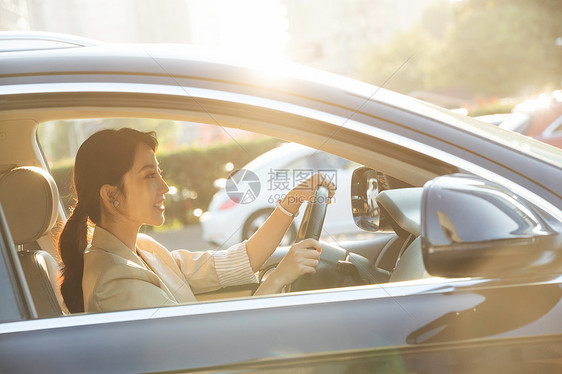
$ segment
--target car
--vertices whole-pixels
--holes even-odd
[[[27,44],[14,49],[11,41],[10,52],[3,52],[0,61],[0,205],[0,361],[0,372],[269,372],[298,371],[330,373],[394,372],[560,372],[562,352],[562,238],[562,151],[517,133],[511,132],[379,87],[305,67],[243,61],[178,45],[91,44],[33,49]],[[317,273],[287,286],[285,293],[264,297],[249,297],[255,284],[202,295],[199,302],[183,305],[103,313],[66,314],[58,292],[55,234],[67,216],[37,134],[39,127],[58,119],[57,128],[68,128],[67,120],[96,119],[174,119],[183,124],[203,123],[223,129],[236,128],[308,146],[361,165],[350,177],[350,210],[355,223],[371,234],[368,238],[322,244],[323,249]],[[297,237],[314,237],[322,231],[322,219],[329,204],[309,204]],[[281,246],[259,271],[262,280],[288,249]],[[14,36],[0,36],[0,44]]]
[[[534,99],[526,101],[515,106],[510,116],[501,123],[500,127],[526,135],[551,145],[562,148],[562,90],[558,90],[549,95],[543,94]]]
[[[293,143],[286,143],[263,154],[238,171],[239,177],[234,174],[229,177],[229,182],[237,178],[241,180],[249,179],[244,173],[252,172],[252,177],[257,177],[260,189],[257,194],[245,201],[238,195],[233,195],[232,192],[252,191],[249,187],[236,184],[233,189],[221,188],[214,196],[207,211],[200,218],[204,239],[212,243],[226,248],[249,238],[261,225],[274,210],[276,201],[283,197],[304,178],[321,171],[338,186],[337,190],[326,216],[324,228],[324,239],[329,240],[340,235],[350,235],[364,233],[354,223],[350,208],[350,185],[353,169],[359,165],[345,159],[308,147]],[[298,215],[282,240],[281,245],[291,245],[296,238],[297,229],[302,221],[302,215]]]
[[[495,114],[491,114],[474,117],[474,118],[483,122],[484,122],[498,126],[508,118],[509,118],[510,114],[511,113],[497,113]]]

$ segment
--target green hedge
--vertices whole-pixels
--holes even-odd
[[[212,184],[217,179],[227,177],[230,172],[225,170],[225,166],[229,161],[234,165],[234,169],[241,168],[253,159],[271,149],[280,145],[282,141],[271,138],[262,138],[254,140],[223,143],[209,146],[205,148],[193,147],[167,152],[158,152],[157,156],[167,184],[176,187],[178,191],[177,195],[168,196],[166,204],[166,227],[174,226],[199,222],[198,218],[193,215],[193,211],[198,208],[205,211],[217,189]],[[75,203],[75,195],[72,189],[72,174],[73,160],[66,160],[51,166],[51,172],[57,184],[64,204],[67,211]]]

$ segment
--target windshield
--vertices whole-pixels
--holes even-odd
[[[377,100],[386,102],[386,98],[392,96],[398,96],[391,99],[395,102],[389,102],[390,105],[398,105],[403,108],[435,119],[506,146],[527,154],[557,167],[562,168],[562,150],[547,144],[497,126],[485,123],[464,115],[427,103],[401,95],[386,91],[383,99],[377,96]]]

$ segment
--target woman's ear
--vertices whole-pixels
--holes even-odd
[[[118,205],[118,187],[107,184],[104,184],[100,189],[100,198],[102,202],[102,205],[107,208],[111,207],[115,207],[116,201]]]

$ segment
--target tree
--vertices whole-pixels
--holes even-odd
[[[445,42],[438,50],[428,71],[428,87],[435,89],[455,88],[465,90],[474,95],[492,96],[513,95],[524,89],[551,85],[559,86],[562,75],[562,50],[555,45],[556,38],[562,35],[562,2],[555,0],[466,0],[459,4],[454,19],[454,25]]]
[[[425,87],[425,67],[424,65],[427,60],[427,56],[432,46],[431,42],[427,35],[423,32],[410,31],[398,33],[393,37],[389,43],[383,46],[372,48],[368,53],[363,65],[360,69],[362,73],[360,79],[397,92],[406,93]]]
[[[419,24],[411,29],[397,32],[388,42],[383,45],[371,46],[366,53],[366,57],[360,63],[359,71],[361,72],[359,78],[372,84],[407,94],[415,90],[425,89],[427,85],[426,78],[428,66],[434,55],[433,50],[441,44],[445,38],[452,19],[452,8],[449,0],[437,0],[426,8],[420,18]]]
[[[385,87],[403,93],[408,93],[414,90],[426,90],[485,97],[517,95],[523,91],[538,91],[560,87],[562,75],[562,48],[555,45],[557,37],[562,37],[562,0],[466,0],[455,3],[439,0],[425,11],[416,27],[398,34],[383,46],[372,46],[365,56],[360,78],[376,85],[381,85],[386,81]],[[404,66],[400,67],[410,56],[414,56]]]

